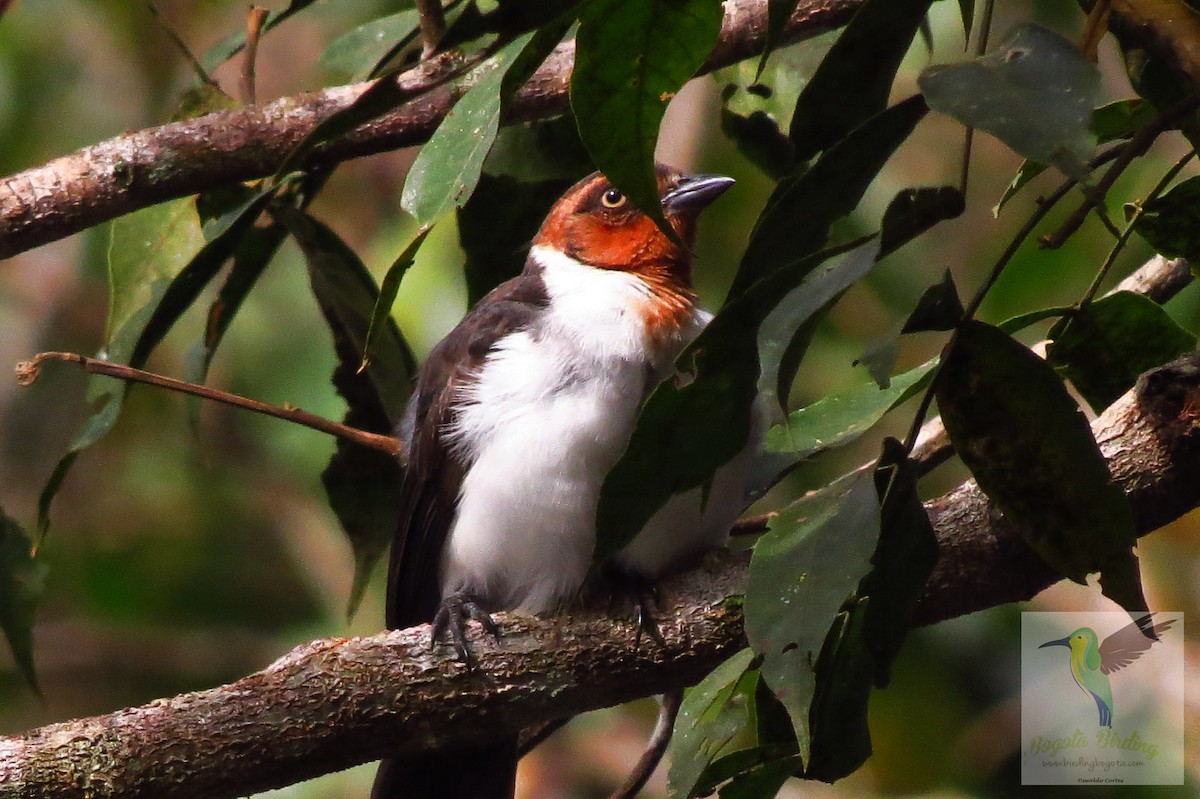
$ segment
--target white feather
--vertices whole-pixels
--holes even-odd
[[[698,311],[677,337],[664,340],[651,336],[642,311],[651,290],[637,275],[585,266],[555,250],[536,246],[530,255],[539,263],[550,301],[546,319],[532,329],[506,336],[489,356],[462,398],[465,407],[450,435],[453,446],[476,455],[463,481],[457,515],[442,557],[442,594],[468,590],[491,608],[543,613],[572,597],[584,580],[593,549],[596,504],[603,478],[623,453],[646,390],[664,377],[677,354],[709,318]]]

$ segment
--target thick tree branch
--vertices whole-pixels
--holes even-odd
[[[663,648],[647,644],[634,651],[632,623],[614,623],[601,611],[585,611],[563,619],[540,620],[500,616],[507,635],[500,646],[481,636],[473,640],[481,668],[468,675],[446,647],[428,651],[426,626],[367,638],[321,640],[297,649],[265,670],[227,686],[163,700],[103,716],[51,725],[19,736],[0,738],[0,785],[22,797],[224,797],[277,786],[395,753],[412,752],[431,746],[453,747],[693,682],[745,643],[740,603],[747,562],[745,554],[713,552],[701,567],[663,585]],[[1116,479],[1131,498],[1140,534],[1146,534],[1200,505],[1200,353],[1149,374],[1092,425]],[[1016,525],[1001,516],[971,482],[927,505],[941,544],[942,557],[918,607],[915,622],[923,624],[1030,597],[1058,579],[1024,544]]]
[[[63,237],[137,209],[232,182],[250,180],[273,174],[291,151],[322,121],[353,103],[371,84],[363,83],[280,99],[262,106],[247,106],[123,135],[0,180],[0,259]],[[453,104],[456,88],[442,85],[316,151],[308,163],[324,165],[425,142]],[[566,111],[568,83],[574,59],[573,41],[561,44],[510,101],[504,122],[511,123],[559,116]],[[765,41],[767,0],[727,0],[721,37],[702,74],[761,52]],[[785,41],[797,41],[843,25],[864,0],[801,0],[784,34]],[[416,92],[436,78],[436,58],[399,77],[403,90]]]

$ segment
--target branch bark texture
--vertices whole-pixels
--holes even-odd
[[[361,83],[280,99],[262,106],[245,106],[119,136],[0,180],[0,259],[66,236],[134,210],[229,183],[272,175],[291,151],[321,122],[352,104],[371,84]],[[307,165],[324,165],[425,142],[457,99],[456,87],[444,84],[315,151]],[[567,112],[569,81],[574,61],[574,43],[562,43],[509,102],[503,122],[507,124],[553,117]],[[701,71],[701,75],[761,52],[766,42],[767,0],[727,0],[720,41]],[[819,34],[844,24],[865,0],[801,0],[785,31],[784,42],[793,42]],[[437,64],[425,63],[398,78],[402,89],[416,93],[436,76]]]
[[[44,797],[231,797],[286,784],[392,754],[464,745],[561,717],[615,704],[694,682],[745,644],[741,610],[747,564],[744,553],[715,552],[698,568],[663,585],[662,629],[667,645],[633,644],[633,623],[614,623],[604,611],[583,611],[568,617],[544,620],[500,616],[506,635],[501,645],[481,636],[473,640],[480,668],[468,674],[447,648],[428,649],[428,626],[366,638],[321,640],[298,648],[263,671],[224,687],[170,698],[103,716],[56,724],[0,740],[0,796],[33,799]],[[1150,373],[1092,424],[1115,478],[1132,500],[1140,534],[1146,534],[1200,505],[1200,353]],[[927,505],[943,553],[915,613],[914,624],[925,624],[1030,597],[1059,579],[1024,543],[1019,526],[1001,516],[971,481]]]

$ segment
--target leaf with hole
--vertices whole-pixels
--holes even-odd
[[[1029,160],[1053,164],[1069,176],[1084,181],[1089,173],[1088,163],[1096,145],[1091,129],[1092,114],[1100,91],[1100,72],[1073,43],[1054,32],[1033,24],[1023,24],[1013,29],[993,51],[981,57],[960,63],[931,66],[921,73],[917,81],[932,109],[953,117],[965,125],[986,131]]]

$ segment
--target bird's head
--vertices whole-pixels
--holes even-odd
[[[1090,627],[1081,627],[1064,638],[1046,642],[1038,647],[1062,646],[1071,650],[1073,656],[1082,660],[1091,668],[1099,668],[1099,644],[1097,634]]]
[[[660,164],[656,169],[658,188],[663,215],[680,240],[674,241],[599,172],[586,177],[566,192],[551,210],[534,241],[534,246],[556,250],[588,266],[636,273],[651,280],[668,280],[685,288],[690,286],[691,247],[694,240],[696,220],[700,212],[735,182],[729,177],[706,175],[689,176]]]

